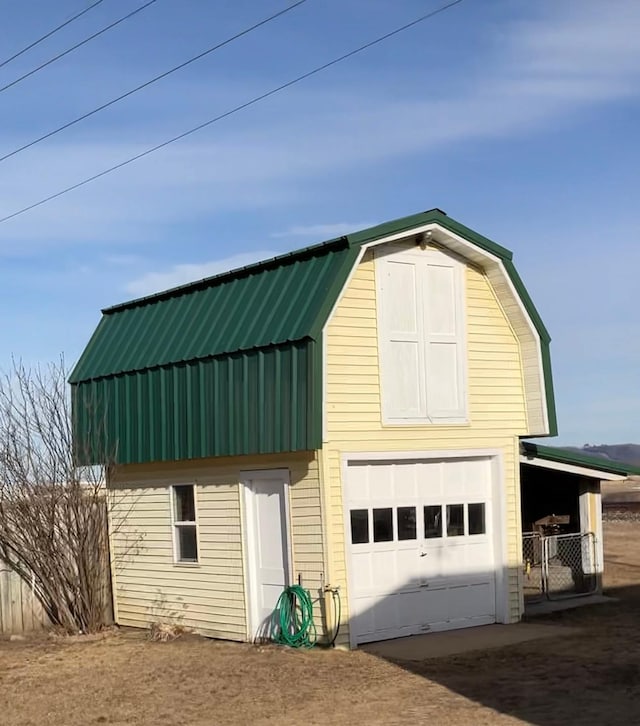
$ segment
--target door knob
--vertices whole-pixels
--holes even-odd
[[[420,557],[424,557],[428,555],[428,553],[426,552],[421,552],[420,555]]]

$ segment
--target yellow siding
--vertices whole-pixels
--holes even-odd
[[[244,561],[242,530],[241,471],[252,469],[288,469],[290,473],[290,526],[294,577],[302,576],[304,584],[317,599],[325,569],[318,464],[314,453],[269,456],[216,459],[121,467],[110,483],[110,522],[116,619],[121,625],[147,627],[154,621],[177,623],[208,636],[239,640],[247,639]],[[177,483],[196,483],[196,495],[200,562],[196,565],[174,563],[170,502],[170,486]],[[316,614],[319,624],[321,615],[319,607]]]
[[[490,283],[482,272],[471,266],[466,267],[466,299],[469,423],[460,425],[386,426],[382,424],[377,331],[375,264],[371,253],[367,253],[355,272],[327,327],[326,394],[326,440],[323,457],[328,487],[330,569],[332,584],[341,586],[343,593],[343,625],[345,642],[347,621],[346,572],[341,469],[342,455],[347,452],[451,450],[456,449],[497,449],[501,450],[507,508],[506,520],[509,584],[509,618],[519,620],[521,609],[519,589],[521,543],[518,436],[526,432],[526,409],[520,346]]]

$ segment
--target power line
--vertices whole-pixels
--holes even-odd
[[[360,53],[441,13],[463,2],[463,0],[454,0],[353,50],[305,73],[225,112],[180,134],[89,177],[62,190],[1,218],[0,224],[45,204],[124,167],[197,132],[213,124],[239,112],[264,100]]]
[[[88,37],[42,64],[11,82],[0,88],[0,93],[18,84],[27,78],[59,60],[72,52],[134,16],[156,2],[158,0],[149,0],[148,2],[115,21]]]
[[[180,64],[158,75],[144,83],[74,119],[14,150],[0,157],[0,162],[4,161],[33,146],[83,121],[99,112],[140,91],[212,53],[296,8],[308,0],[297,0],[299,1],[262,20]]]
[[[10,57],[0,63],[0,68],[1,68],[36,46],[79,18],[104,1],[105,0],[98,0],[92,4],[55,28],[31,43]]]

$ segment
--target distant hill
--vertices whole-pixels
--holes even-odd
[[[636,466],[640,466],[640,444],[587,445],[580,447],[562,447],[566,449],[582,453],[599,456],[614,461]]]

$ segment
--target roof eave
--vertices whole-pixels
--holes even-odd
[[[566,450],[561,448],[545,446],[527,441],[521,441],[521,459],[525,463],[531,463],[534,459],[562,464],[572,465],[625,478],[634,475],[640,475],[640,467],[618,462],[608,461],[599,457]]]

